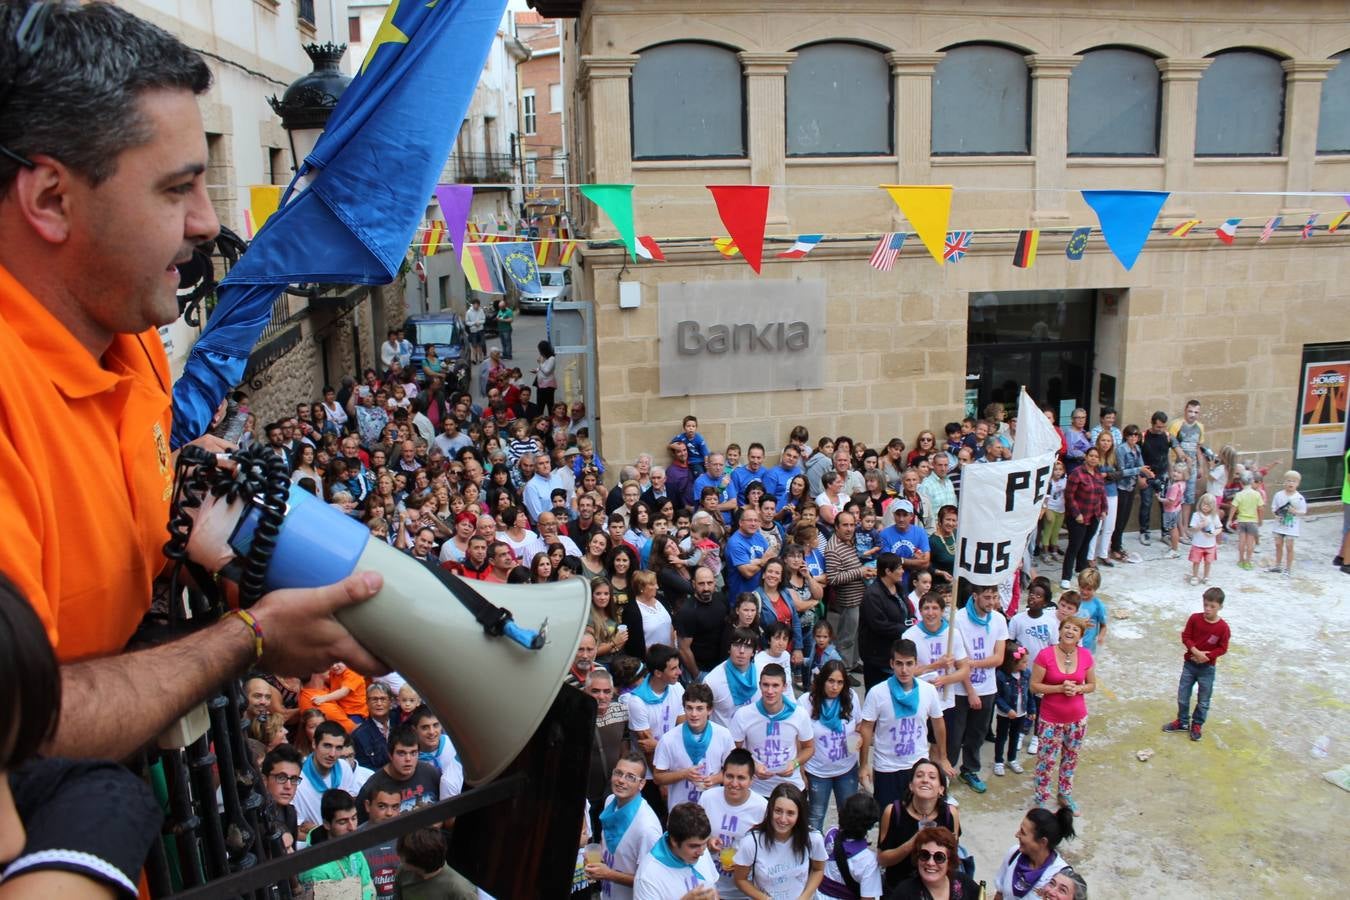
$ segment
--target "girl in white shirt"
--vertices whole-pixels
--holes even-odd
[[[768,808],[763,821],[742,838],[734,858],[734,879],[738,888],[749,895],[766,895],[772,899],[814,897],[824,877],[824,867],[827,856],[822,835],[809,829],[807,803],[804,795],[795,785],[783,783],[775,786],[768,799]]]

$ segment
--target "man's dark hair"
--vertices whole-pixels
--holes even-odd
[[[439,716],[424,703],[415,708],[406,720],[406,724],[415,729],[424,720],[428,718],[436,719],[439,723]]]
[[[671,659],[678,658],[678,651],[672,646],[657,643],[651,646],[648,650],[645,661],[649,672],[663,672]]]
[[[321,795],[321,818],[325,824],[330,824],[338,813],[356,809],[356,801],[352,795],[341,789],[328,789]]]
[[[713,704],[713,693],[711,688],[705,684],[696,682],[691,684],[686,688],[683,699],[683,703],[687,704],[693,702],[704,703],[711,711]]]
[[[151,140],[151,126],[137,106],[143,92],[158,89],[183,89],[200,96],[211,86],[211,72],[200,55],[162,29],[110,3],[81,4],[63,1],[46,3],[29,26],[28,41],[40,41],[40,51],[21,48],[15,37],[31,3],[0,4],[0,79],[8,91],[0,117],[0,144],[17,156],[31,160],[36,155],[53,156],[95,186],[112,176],[123,151]],[[21,166],[17,160],[0,154],[0,191],[7,190]]]
[[[917,649],[913,640],[901,638],[896,640],[892,643],[890,655],[891,659],[898,658],[904,658],[917,659]]]
[[[884,552],[877,557],[876,568],[877,575],[887,574],[902,566],[902,559],[897,554],[889,552]]]
[[[316,748],[324,737],[337,737],[345,740],[346,736],[346,732],[338,722],[328,721],[323,721],[316,729],[313,736],[313,743]]]
[[[423,872],[430,873],[438,872],[446,863],[446,841],[438,829],[424,828],[409,832],[399,837],[396,844],[396,851],[399,858],[408,865]]]
[[[698,803],[684,802],[677,805],[670,810],[667,823],[667,831],[671,842],[676,846],[690,839],[705,839],[711,836],[711,825],[706,812]]]
[[[397,746],[410,747],[416,748],[420,746],[413,724],[405,722],[392,730],[388,739],[388,749],[392,753]]]
[[[282,744],[266,754],[261,765],[261,773],[265,776],[271,775],[273,770],[279,763],[291,763],[299,767],[303,767],[303,759],[299,751],[289,744]]]
[[[755,761],[753,756],[750,751],[740,747],[737,747],[729,752],[722,765],[722,770],[724,774],[729,766],[739,766],[747,768],[753,776],[755,765]]]

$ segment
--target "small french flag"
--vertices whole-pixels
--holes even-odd
[[[637,245],[635,249],[638,256],[645,259],[661,262],[665,262],[666,258],[661,248],[654,238],[648,235],[642,235],[637,237]]]
[[[1215,235],[1219,240],[1227,245],[1232,245],[1239,225],[1242,220],[1239,218],[1230,218],[1216,229]]]
[[[797,238],[792,247],[781,253],[777,254],[777,258],[784,259],[799,259],[805,257],[822,240],[823,234],[811,234],[809,235],[801,235]]]

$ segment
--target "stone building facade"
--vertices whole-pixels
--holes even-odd
[[[1350,231],[1326,232],[1350,182],[1350,75],[1341,63],[1350,48],[1350,20],[1341,4],[1310,0],[1270,8],[1216,7],[1201,0],[1130,3],[897,3],[860,0],[826,11],[814,3],[588,0],[534,4],[545,16],[571,14],[563,45],[576,116],[571,149],[578,183],[633,183],[638,232],[665,241],[666,264],[626,264],[609,224],[584,203],[575,216],[592,239],[580,263],[578,296],[594,299],[601,440],[611,461],[662,447],[687,411],[696,414],[711,445],[757,440],[778,448],[794,424],[876,445],[960,418],[968,406],[1011,397],[1025,383],[1041,403],[1120,407],[1123,421],[1146,423],[1153,409],[1179,412],[1188,398],[1201,400],[1212,446],[1234,443],[1243,453],[1290,462],[1304,360],[1350,357]],[[806,389],[662,397],[659,329],[662,285],[759,280],[770,293],[774,279],[820,279],[825,285],[824,382]],[[914,231],[880,184],[955,184],[950,230],[975,230],[972,247],[961,263],[937,266],[912,233],[891,272],[867,265],[880,234]],[[1079,189],[1142,189],[1172,192],[1139,260],[1129,272],[1109,253]],[[763,275],[714,251],[710,238],[724,233],[706,184],[771,184]],[[833,122],[828,102],[851,102],[876,95],[883,127],[861,115],[845,120],[876,136],[865,150],[827,139],[853,129],[802,127]],[[720,126],[686,141],[663,130],[697,100]],[[1075,335],[1016,324],[1044,306],[1077,321]],[[1042,229],[1034,268],[1010,265],[1019,229]],[[691,59],[706,71],[728,66],[723,81],[667,79],[654,94],[650,73],[694,70]],[[774,259],[802,232],[827,236],[803,261]],[[1141,106],[1092,125],[1092,110],[1131,90]],[[1065,242],[1079,225],[1095,229],[1081,262],[1066,259]],[[839,95],[819,88],[835,61],[858,82]],[[1232,216],[1245,219],[1232,247],[1214,240],[1214,228]],[[1170,238],[1165,230],[1192,218],[1202,222],[1187,238]],[[1282,215],[1285,227],[1261,244],[1261,224]],[[1298,228],[1316,212],[1321,226],[1305,241]],[[763,365],[791,365],[786,357],[764,357]],[[655,96],[661,116],[645,111]]]

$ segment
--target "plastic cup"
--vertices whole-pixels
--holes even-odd
[[[720,864],[723,871],[730,872],[734,866],[735,847],[731,846],[724,846],[719,855]]]
[[[603,849],[601,844],[596,843],[586,844],[584,851],[584,857],[587,865],[600,865],[603,861]]]

